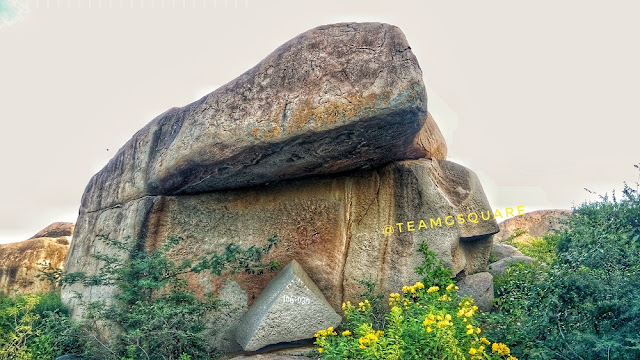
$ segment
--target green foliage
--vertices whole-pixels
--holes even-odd
[[[179,263],[172,261],[168,254],[182,240],[174,236],[157,249],[150,252],[135,246],[131,249],[127,241],[121,241],[102,236],[101,240],[117,251],[115,255],[101,253],[94,256],[104,263],[97,274],[71,273],[58,277],[63,284],[80,283],[86,286],[111,286],[117,289],[113,302],[97,301],[83,303],[86,310],[84,314],[84,329],[92,340],[87,344],[90,353],[98,358],[119,360],[132,359],[208,359],[215,355],[215,350],[206,343],[205,338],[215,330],[208,326],[207,319],[211,320],[225,304],[207,293],[203,299],[187,288],[186,274],[208,271],[216,275],[244,271],[253,275],[276,269],[280,265],[276,262],[262,264],[262,259],[279,241],[279,237],[273,237],[262,247],[241,248],[233,244],[226,247],[224,252],[203,256],[196,262],[185,259]]]
[[[427,289],[422,281],[410,286],[404,286],[401,293],[393,293],[388,296],[389,306],[381,310],[381,302],[384,298],[374,293],[374,285],[370,282],[360,282],[366,286],[365,299],[356,306],[348,302],[343,304],[345,319],[339,332],[331,328],[320,331],[315,335],[318,355],[326,359],[502,359],[513,360],[508,347],[501,343],[493,344],[481,335],[481,330],[475,317],[477,309],[470,298],[459,299],[456,293],[457,288],[451,279],[451,271],[446,268],[424,244],[420,249],[425,258],[423,264],[415,270],[430,282]],[[384,319],[380,320],[381,313]]]
[[[522,235],[528,234],[527,230],[522,228],[517,228],[513,231],[512,235],[505,239],[505,243],[509,243],[511,242]]]
[[[622,200],[603,196],[598,202],[586,203],[575,209],[568,221],[568,230],[554,237],[544,237],[541,242],[532,244],[529,254],[544,260],[550,266],[542,267],[521,264],[509,268],[503,277],[496,278],[495,290],[498,298],[499,312],[486,319],[488,333],[507,339],[513,346],[514,353],[522,357],[533,359],[631,359],[640,358],[640,293],[640,197],[637,191],[625,185]],[[557,255],[552,251],[555,244]]]
[[[415,269],[416,273],[422,276],[422,283],[426,284],[430,284],[434,286],[445,287],[454,283],[452,279],[453,274],[452,270],[448,268],[439,260],[434,252],[430,250],[426,243],[421,243],[419,249],[420,252],[423,256],[423,261],[421,265]]]
[[[388,309],[385,303],[385,294],[376,291],[376,284],[370,280],[355,280],[366,289],[360,294],[360,298],[367,299],[367,302],[370,308],[368,318],[375,329],[383,329],[386,325],[387,318],[386,313]]]
[[[507,243],[517,248],[525,255],[533,258],[545,264],[552,264],[556,259],[557,251],[557,247],[562,237],[560,234],[554,233],[550,233],[540,238],[535,238],[528,242],[523,243],[511,241]]]
[[[11,360],[52,359],[69,352],[81,353],[83,349],[81,343],[76,336],[78,329],[72,325],[57,293],[32,294],[10,297],[0,294],[0,360]]]

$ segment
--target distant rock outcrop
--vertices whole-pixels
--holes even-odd
[[[69,248],[69,242],[73,234],[74,225],[70,223],[63,223],[59,222],[50,225],[39,232],[32,238],[24,241],[0,245],[0,291],[8,294],[46,292],[55,290],[51,284],[37,278],[41,265],[48,264],[56,268],[63,268],[65,259]]]
[[[512,217],[499,223],[500,232],[493,237],[494,243],[501,243],[510,238],[516,241],[526,241],[531,238],[541,237],[550,232],[557,231],[563,229],[562,221],[566,219],[571,214],[571,210],[552,209],[554,210],[543,210],[535,211]]]
[[[55,222],[48,226],[43,229],[33,236],[31,239],[40,238],[59,238],[68,237],[70,241],[70,239],[73,235],[75,224],[67,222]]]
[[[468,214],[491,210],[477,176],[470,169],[446,160],[446,143],[426,108],[426,96],[420,68],[402,32],[394,26],[376,23],[345,23],[317,27],[287,42],[249,71],[194,103],[161,114],[133,136],[102,170],[91,179],[83,195],[75,235],[67,260],[66,271],[95,273],[101,264],[91,255],[113,251],[97,240],[97,234],[131,241],[131,245],[153,249],[174,234],[186,239],[169,253],[174,260],[194,259],[234,243],[243,247],[260,246],[274,234],[283,239],[265,260],[298,261],[335,311],[340,312],[342,301],[357,301],[362,290],[357,280],[372,280],[380,292],[396,292],[419,279],[414,268],[421,264],[420,244],[425,243],[457,274],[472,274],[485,271],[492,244],[491,236],[498,231],[496,220],[464,221]],[[203,272],[188,278],[189,286],[198,293],[214,292],[232,303],[243,302],[243,312],[258,298],[275,274],[237,274],[221,280]],[[115,289],[104,287],[84,288],[78,284],[63,288],[62,296],[76,317],[83,311],[74,295],[78,292],[84,301],[113,298]],[[216,345],[223,351],[240,350],[226,335]],[[219,330],[226,334],[238,323],[234,316]]]

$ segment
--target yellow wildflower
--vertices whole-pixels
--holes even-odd
[[[416,282],[414,286],[415,288],[419,289],[423,289],[425,287],[423,283],[421,282]]]
[[[427,293],[431,293],[439,291],[439,287],[437,286],[434,286],[430,287],[427,291]]]
[[[491,343],[485,338],[487,337],[481,337],[480,340],[483,344],[488,345]]]
[[[466,327],[467,329],[466,334],[469,335],[473,334],[474,330],[473,331],[473,326],[470,324],[469,323]]]
[[[500,355],[510,355],[510,349],[505,344],[501,343],[494,343],[492,346],[492,351],[493,353],[497,353]]]
[[[319,353],[321,353],[325,350],[321,347],[320,347],[317,349]]]
[[[363,348],[373,343],[377,343],[379,339],[379,337],[384,333],[381,331],[374,332],[376,333],[370,332],[368,333],[364,336],[359,339],[360,348],[365,349]]]
[[[352,310],[352,305],[350,301],[346,301],[348,302],[342,304],[342,309],[347,315],[349,312],[351,308]]]
[[[392,306],[393,306],[395,302],[399,302],[400,300],[400,294],[398,293],[391,293],[389,296],[389,305]]]
[[[346,336],[344,337],[349,336],[353,334],[348,330],[346,330],[342,332],[342,336]]]
[[[435,323],[435,318],[433,314],[428,314],[425,318],[424,322],[423,320],[423,325],[427,326]]]
[[[469,353],[469,354],[473,355],[477,353],[477,350],[474,348],[470,348]]]

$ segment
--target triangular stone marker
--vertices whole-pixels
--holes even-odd
[[[271,344],[294,341],[312,338],[316,331],[339,325],[342,319],[329,304],[320,290],[296,261],[292,260],[287,266],[276,275],[241,319],[236,331],[236,339],[245,351],[254,351]]]

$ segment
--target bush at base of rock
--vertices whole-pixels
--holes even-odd
[[[59,293],[17,295],[10,297],[0,293],[0,360],[29,360],[52,359],[67,353],[74,352],[80,353],[84,351],[83,341],[79,338],[77,326],[73,325],[61,303]]]
[[[637,330],[640,326],[640,308],[636,300],[640,298],[640,213],[640,195],[638,191],[625,186],[622,199],[603,197],[601,201],[580,205],[569,217],[566,231],[555,237],[544,236],[541,241],[548,243],[537,245],[538,249],[546,249],[551,241],[555,250],[551,255],[546,250],[539,252],[548,258],[548,266],[542,267],[531,264],[516,264],[508,267],[504,275],[496,277],[495,286],[498,312],[489,316],[485,327],[488,333],[508,340],[517,356],[538,359],[640,359],[640,334]]]
[[[233,244],[228,245],[225,252],[204,255],[196,262],[185,260],[178,264],[170,260],[167,253],[181,242],[180,238],[172,237],[156,250],[150,252],[132,247],[128,240],[121,241],[102,236],[101,240],[123,257],[98,253],[94,257],[104,262],[98,274],[89,276],[83,273],[65,273],[60,280],[64,284],[80,283],[84,286],[114,287],[118,290],[113,302],[94,301],[84,304],[86,310],[82,317],[85,322],[83,329],[89,336],[88,348],[92,356],[107,360],[161,359],[209,359],[216,355],[216,349],[206,342],[205,336],[216,330],[207,327],[208,322],[216,318],[220,309],[226,305],[208,293],[202,299],[188,288],[185,275],[207,271],[217,276],[242,271],[249,273],[258,273],[273,270],[280,264],[274,263],[262,264],[263,256],[279,243],[279,237],[273,236],[261,247],[242,248]]]
[[[466,297],[460,298],[456,293],[458,289],[448,275],[450,274],[442,265],[434,262],[435,257],[426,252],[425,264],[418,271],[429,270],[424,278],[429,282],[417,282],[411,286],[404,286],[401,293],[391,293],[388,298],[390,310],[385,311],[383,322],[379,321],[378,304],[367,299],[357,304],[348,303],[342,304],[346,320],[340,329],[329,328],[318,332],[316,336],[317,354],[324,359],[383,359],[387,360],[398,359],[501,359],[516,360],[510,353],[509,347],[502,343],[489,341],[483,334],[476,318],[477,307],[471,298]]]

